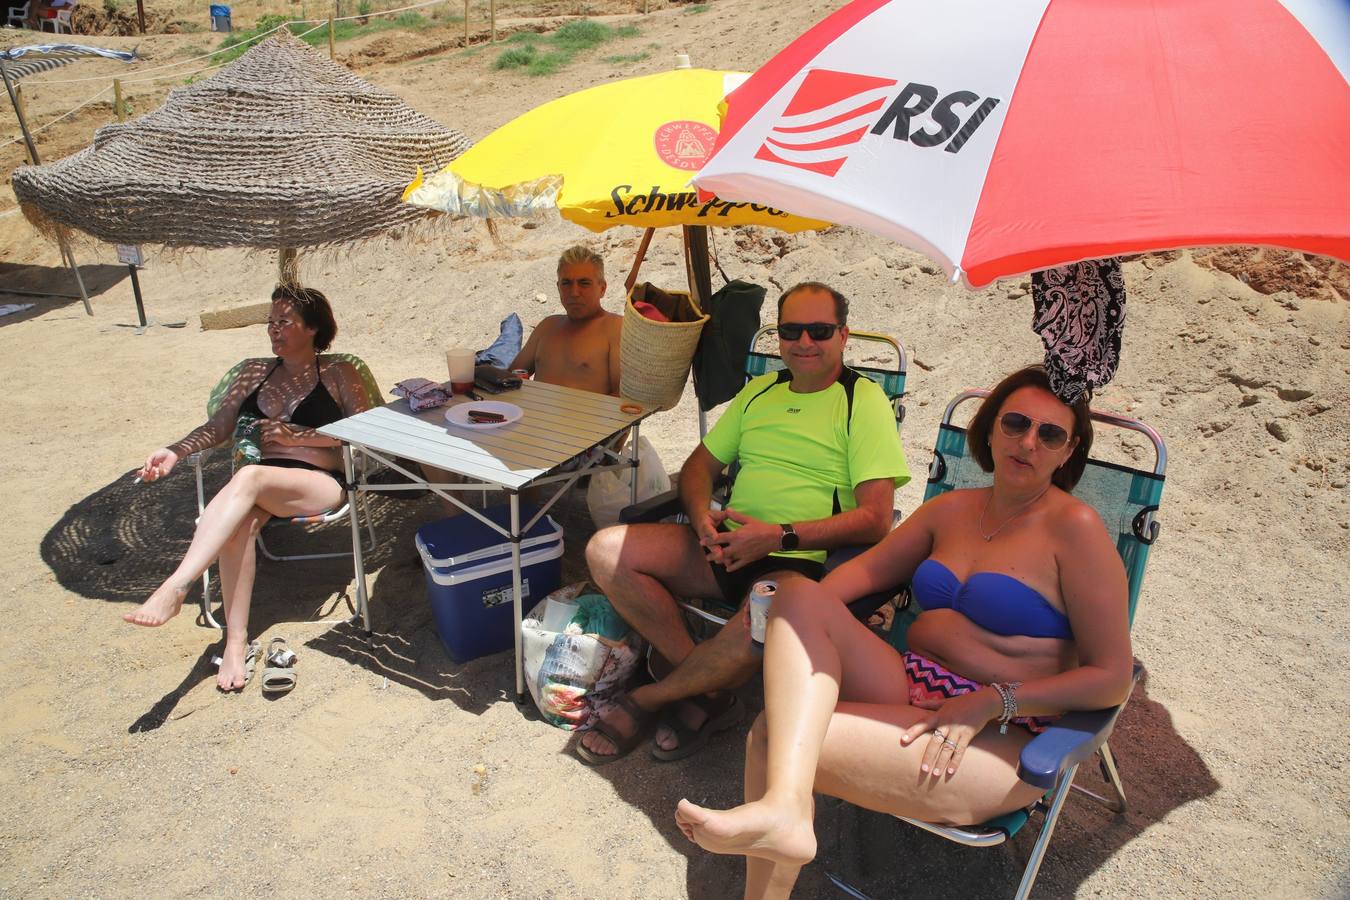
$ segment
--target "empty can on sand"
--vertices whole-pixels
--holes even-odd
[[[777,589],[776,581],[766,580],[755,583],[751,590],[749,600],[750,628],[753,652],[757,654],[762,653],[766,634],[767,618],[772,601]]]

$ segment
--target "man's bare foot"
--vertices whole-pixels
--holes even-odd
[[[125,622],[149,627],[160,626],[179,613],[186,597],[187,587],[177,588],[164,583],[142,604],[132,611],[123,615]]]
[[[780,808],[761,800],[723,811],[709,810],[682,799],[677,806],[676,815],[677,824],[687,837],[708,851],[721,854],[751,856],[793,866],[805,865],[813,859],[817,849],[812,820],[794,811]]]
[[[217,679],[218,690],[227,691],[241,690],[247,683],[249,674],[247,670],[247,657],[252,646],[246,642],[238,643],[227,640],[219,665]]]

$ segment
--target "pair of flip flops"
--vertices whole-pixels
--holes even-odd
[[[283,695],[294,688],[299,675],[294,668],[297,660],[296,654],[288,647],[286,639],[282,637],[274,637],[268,642],[267,663],[262,676],[262,690],[264,694],[275,695]]]
[[[740,724],[744,716],[744,709],[736,695],[727,692],[714,697],[699,695],[669,705],[659,716],[659,723],[674,732],[678,744],[669,750],[653,744],[651,755],[659,761],[677,761],[692,755],[705,747],[712,736]],[[579,742],[576,746],[577,755],[590,766],[602,765],[624,757],[645,740],[659,713],[640,708],[627,694],[615,697],[615,703],[623,709],[634,723],[634,730],[625,737],[603,718],[597,718],[591,729],[607,739],[616,748],[613,754],[596,753]],[[680,714],[681,703],[693,704],[704,712],[705,718],[699,727],[691,728]]]
[[[250,682],[255,669],[257,660],[261,648],[259,641],[255,640],[250,642],[246,651],[244,662],[245,679],[242,685],[228,689],[219,687],[217,689],[225,692],[242,691]],[[218,669],[223,664],[223,657],[214,655],[211,660],[212,664]]]

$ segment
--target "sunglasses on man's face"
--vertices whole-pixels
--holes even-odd
[[[790,342],[800,340],[804,331],[814,341],[820,342],[830,339],[841,326],[834,323],[817,322],[807,323],[780,322],[777,327],[779,336],[783,339]]]
[[[1000,428],[1004,435],[1010,438],[1018,438],[1025,434],[1033,424],[1037,424],[1036,437],[1041,447],[1052,451],[1057,450],[1065,446],[1070,436],[1064,427],[1052,423],[1039,422],[1023,414],[1015,412],[1006,412],[999,418]]]

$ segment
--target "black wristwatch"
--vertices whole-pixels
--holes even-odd
[[[780,550],[785,551],[790,551],[797,550],[801,541],[791,523],[784,523],[780,525],[782,532],[780,544]]]

